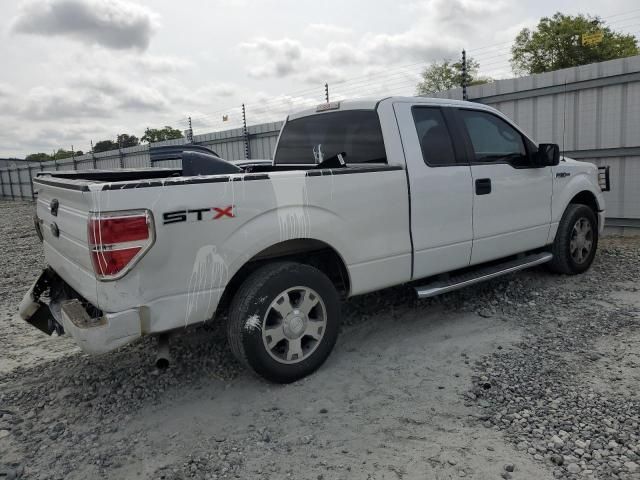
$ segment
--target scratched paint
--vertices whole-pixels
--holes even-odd
[[[283,241],[300,238],[309,238],[311,234],[310,229],[311,224],[307,206],[309,204],[307,187],[306,183],[307,179],[305,172],[301,171],[293,171],[289,172],[284,172],[271,176],[271,180],[275,196],[279,226],[280,241]]]
[[[102,195],[102,191],[103,184],[89,184],[89,188],[91,200],[91,211],[95,213],[98,218],[100,217],[102,211],[101,204]],[[96,307],[100,309],[101,305],[99,295],[99,287],[97,278],[95,283],[96,295]],[[95,237],[97,232],[97,237],[99,239],[99,243],[102,243],[102,237],[101,224],[99,224],[98,232],[93,231],[94,237]],[[101,250],[100,255],[102,255],[102,261],[106,266],[106,259],[103,252]]]
[[[226,285],[228,278],[228,269],[227,264],[223,257],[218,253],[216,246],[212,245],[205,245],[198,250],[195,257],[189,280],[186,302],[185,322],[185,326],[195,321],[194,315],[202,316],[204,321],[213,317],[215,306],[213,303],[213,296],[216,291]]]

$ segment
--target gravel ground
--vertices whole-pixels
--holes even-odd
[[[221,326],[215,323],[187,330],[172,342],[173,363],[166,372],[154,369],[155,343],[153,338],[100,357],[86,356],[67,337],[49,338],[15,318],[16,306],[44,263],[31,221],[33,204],[0,201],[0,471],[0,478],[70,479],[109,478],[219,479],[223,478],[378,479],[449,478],[640,478],[640,368],[640,239],[605,239],[591,271],[577,277],[561,277],[536,269],[426,301],[416,300],[409,288],[396,288],[350,300],[343,305],[344,328],[333,355],[315,375],[288,386],[270,385],[242,371],[229,352]]]

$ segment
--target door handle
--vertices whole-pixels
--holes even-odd
[[[491,179],[487,178],[482,178],[484,179],[476,179],[475,182],[475,190],[477,195],[485,195],[490,194],[492,189],[491,184]]]

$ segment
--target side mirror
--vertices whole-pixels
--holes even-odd
[[[535,164],[541,167],[548,166],[555,166],[559,164],[560,158],[560,150],[558,144],[547,143],[539,144],[538,150],[535,154]]]

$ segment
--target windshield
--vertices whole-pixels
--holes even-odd
[[[376,111],[370,110],[349,110],[309,116],[287,122],[283,130],[275,155],[275,164],[314,164],[343,152],[346,153],[345,160],[347,164],[360,163],[386,163],[386,156],[379,119]]]

